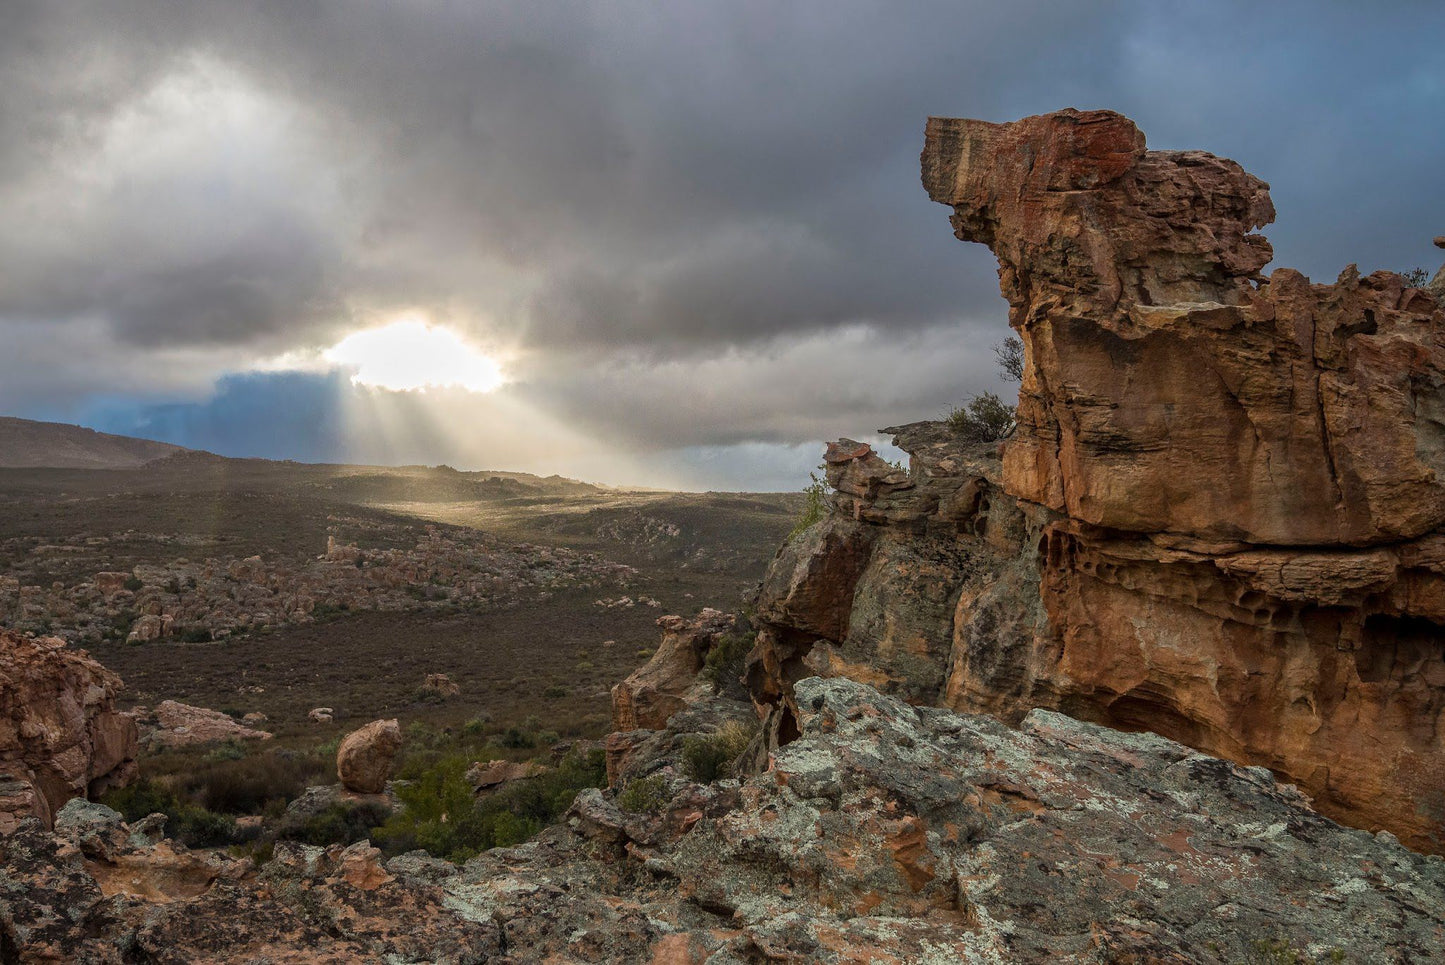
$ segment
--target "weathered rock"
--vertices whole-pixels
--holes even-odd
[[[542,776],[550,772],[551,768],[534,761],[522,762],[512,762],[504,760],[493,760],[484,764],[479,762],[471,766],[465,776],[476,794],[488,793],[509,784]]]
[[[1006,124],[932,119],[923,156],[924,182],[932,198],[951,206],[957,237],[987,243],[999,259],[1001,287],[1026,353],[1016,436],[1004,446],[1003,483],[1007,493],[1064,517],[1040,520],[1042,596],[1053,633],[1027,652],[1029,681],[1048,679],[1012,707],[1053,706],[1118,726],[1148,728],[1244,762],[1264,764],[1306,787],[1329,813],[1366,826],[1390,828],[1417,847],[1445,850],[1445,753],[1436,737],[1445,719],[1445,568],[1445,474],[1445,310],[1388,271],[1361,278],[1352,266],[1332,285],[1314,285],[1291,269],[1260,275],[1271,249],[1253,230],[1274,217],[1266,186],[1233,162],[1199,152],[1149,152],[1133,123],[1114,113],[1066,111]],[[955,694],[985,690],[967,679],[956,682]]]
[[[374,721],[349,734],[341,741],[337,751],[337,774],[342,784],[347,790],[360,793],[375,794],[384,791],[397,752],[402,745],[402,735],[397,719]]]
[[[277,835],[282,838],[304,837],[312,820],[333,811],[340,812],[348,822],[356,826],[373,827],[381,825],[400,805],[390,786],[378,794],[350,791],[340,784],[307,787],[302,794],[287,804],[284,814],[276,826]]]
[[[172,700],[165,700],[149,711],[138,707],[133,713],[140,725],[141,741],[148,749],[171,748],[234,740],[267,740],[273,738],[271,733],[255,729],[220,711],[185,704]]]
[[[664,629],[663,639],[649,662],[612,689],[613,725],[615,730],[659,729],[665,726],[669,718],[686,705],[685,694],[693,685],[714,643],[734,626],[735,616],[706,607],[692,621],[676,615],[660,617],[656,624]]]
[[[67,650],[61,640],[25,637],[0,629],[0,835],[14,830],[22,818],[33,815],[48,826],[57,810],[72,798],[94,795],[129,781],[136,770],[137,732],[134,721],[114,708],[121,681],[82,651]]]
[[[842,439],[825,456],[834,494],[830,516],[782,550],[765,578],[757,609],[762,625],[747,681],[776,741],[796,733],[790,686],[810,673],[851,677],[912,701],[996,714],[1015,722],[1037,706],[1126,729],[1147,729],[1244,763],[1264,765],[1309,791],[1325,813],[1363,827],[1389,829],[1416,848],[1445,851],[1445,651],[1445,474],[1445,310],[1391,273],[1344,273],[1335,285],[1314,285],[1286,268],[1261,276],[1270,248],[1253,230],[1273,217],[1266,186],[1233,162],[1198,152],[1149,152],[1134,124],[1114,113],[1066,111],[1007,124],[930,120],[922,173],[931,197],[950,205],[958,237],[987,243],[999,258],[1001,286],[1026,352],[1016,434],[1002,445],[1002,466],[989,447],[969,447],[938,422],[889,429],[912,458],[906,482],[867,447]]]
[[[655,772],[661,789],[651,810],[628,811],[610,790],[579,794],[566,823],[521,846],[486,852],[459,868],[415,852],[385,861],[367,842],[324,849],[282,841],[258,876],[218,854],[143,843],[103,809],[66,822],[69,837],[44,833],[34,820],[0,844],[0,935],[16,960],[132,960],[189,961],[625,961],[629,962],[1072,961],[1434,961],[1445,951],[1445,861],[1408,852],[1390,837],[1343,828],[1313,812],[1300,794],[1256,768],[1241,768],[1156,736],[1123,734],[1039,710],[1014,730],[994,719],[910,706],[850,680],[809,678],[795,684],[800,737],[774,753],[772,768],[743,782],[691,783],[670,764]]]
[[[334,710],[329,707],[316,707],[309,710],[307,716],[309,721],[313,723],[328,723],[333,720]]]

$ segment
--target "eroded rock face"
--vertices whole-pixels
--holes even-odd
[[[1109,112],[1065,111],[1008,124],[931,119],[923,159],[923,181],[933,198],[951,206],[957,236],[988,244],[999,258],[1001,287],[1026,352],[1016,432],[999,447],[969,447],[936,422],[888,430],[912,458],[906,479],[865,446],[843,439],[828,448],[831,515],[778,554],[757,603],[762,629],[748,669],[750,689],[782,740],[796,729],[790,686],[810,673],[850,677],[912,701],[1019,720],[1036,706],[1131,730],[1147,729],[1246,764],[1264,765],[1306,789],[1325,813],[1366,828],[1387,828],[1418,849],[1445,852],[1445,522],[1445,308],[1389,271],[1318,286],[1288,268],[1262,275],[1271,249],[1254,230],[1274,217],[1266,185],[1233,162],[1200,152],[1153,152],[1130,120]]]
[[[0,937],[16,960],[301,961],[934,962],[1183,961],[1433,961],[1445,946],[1445,861],[1409,852],[1388,836],[1343,828],[1313,812],[1300,794],[1260,769],[1239,767],[1153,735],[1127,735],[1040,710],[1015,730],[992,718],[910,706],[848,679],[804,678],[795,685],[800,737],[775,753],[771,769],[743,782],[691,783],[676,757],[651,764],[660,791],[649,810],[627,810],[612,790],[583,791],[563,824],[518,847],[488,851],[459,868],[417,852],[386,860],[365,842],[326,849],[283,842],[259,873],[216,852],[190,852],[137,835],[112,812],[91,805],[49,835],[33,820],[0,845]]]
[[[957,237],[988,244],[999,259],[1001,287],[1027,355],[1015,436],[1003,450],[1003,485],[1008,494],[1061,515],[1043,528],[1042,596],[1060,645],[1051,704],[1117,725],[1152,729],[1238,760],[1265,764],[1309,789],[1331,813],[1365,825],[1389,827],[1420,848],[1445,848],[1445,757],[1438,736],[1445,712],[1445,441],[1445,312],[1432,297],[1387,271],[1363,278],[1350,266],[1333,285],[1317,285],[1289,268],[1261,275],[1271,249],[1253,230],[1274,218],[1266,186],[1233,162],[1200,152],[1149,152],[1133,123],[1114,113],[1066,111],[1005,124],[931,119],[923,159],[924,183],[933,199],[952,206]]]
[[[1259,274],[1272,255],[1267,241],[1250,232],[1274,219],[1266,185],[1230,161],[1197,151],[1148,151],[1134,123],[1109,111],[1064,111],[1005,124],[931,118],[923,158],[923,179],[932,199],[952,206],[957,237],[987,244],[999,258],[1001,287],[1026,353],[1018,432],[1004,453],[1007,491],[1097,527],[1276,545],[1361,546],[1416,538],[1445,523],[1445,347],[1440,340],[1445,317],[1439,304],[1389,271],[1362,278],[1349,267],[1334,285],[1314,285],[1292,269]]]
[[[659,618],[656,624],[664,630],[662,642],[648,662],[612,689],[613,725],[616,731],[665,728],[669,718],[686,705],[685,695],[693,685],[713,644],[734,626],[735,616],[706,607],[693,619],[670,615]]]
[[[114,702],[122,681],[81,651],[67,650],[59,639],[29,638],[0,629],[0,834],[11,832],[22,818],[32,815],[48,826],[61,806],[73,798],[94,795],[129,781],[136,771],[137,729],[133,719],[116,711]]]
[[[346,735],[339,744],[337,752],[337,773],[342,786],[348,791],[364,794],[378,794],[384,791],[397,753],[402,745],[402,733],[397,719],[387,719],[374,721]]]

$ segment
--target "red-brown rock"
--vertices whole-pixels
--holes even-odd
[[[664,728],[671,716],[686,705],[684,696],[693,685],[713,644],[734,626],[735,616],[706,607],[692,620],[675,615],[662,616],[655,622],[664,630],[663,639],[650,661],[612,689],[613,723],[614,731]]]
[[[397,752],[402,745],[402,735],[397,719],[374,721],[347,735],[340,743],[337,753],[337,774],[344,788],[349,791],[365,794],[378,794],[384,790]]]
[[[1231,161],[1200,152],[1149,151],[1133,122],[1112,112],[1070,110],[1005,124],[932,118],[923,157],[923,181],[933,199],[951,206],[957,237],[987,244],[999,259],[1001,288],[1026,351],[1016,434],[1003,449],[1003,488],[1031,513],[1039,532],[1041,596],[1049,627],[1031,644],[1011,648],[1007,695],[980,681],[974,669],[1000,660],[979,647],[955,653],[948,693],[954,706],[1018,713],[1040,704],[1123,727],[1152,729],[1214,753],[1268,766],[1316,795],[1322,810],[1353,823],[1389,828],[1418,847],[1445,849],[1445,755],[1436,736],[1445,722],[1445,535],[1445,309],[1389,271],[1363,277],[1351,266],[1332,285],[1318,285],[1288,268],[1261,275],[1272,250],[1253,230],[1274,218],[1266,185]],[[961,592],[955,624],[972,620],[973,596]]]
[[[12,831],[20,819],[33,815],[49,825],[58,809],[71,798],[91,796],[129,781],[136,771],[137,731],[134,720],[114,709],[121,680],[82,651],[67,650],[61,640],[25,637],[0,629],[0,835]]]

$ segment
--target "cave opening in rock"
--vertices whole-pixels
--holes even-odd
[[[1445,626],[1426,618],[1407,614],[1399,615],[1376,613],[1368,616],[1364,623],[1360,647],[1355,654],[1357,672],[1361,681],[1367,683],[1377,683],[1389,680],[1396,667],[1408,668],[1432,658],[1439,660],[1445,641]]]

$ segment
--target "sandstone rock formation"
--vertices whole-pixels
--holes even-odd
[[[1300,795],[1257,768],[1241,768],[1152,735],[1126,735],[1047,712],[1032,712],[1016,731],[991,718],[909,706],[852,680],[810,678],[795,683],[800,738],[776,751],[770,772],[705,786],[682,779],[676,760],[654,772],[664,791],[655,810],[627,811],[611,790],[580,794],[565,823],[518,847],[487,851],[460,868],[415,852],[386,860],[366,842],[324,849],[282,841],[258,873],[223,855],[151,842],[94,806],[48,834],[33,819],[0,844],[0,942],[9,960],[162,961],[554,961],[681,962],[1430,961],[1445,947],[1445,862],[1409,852],[1388,836],[1342,828],[1310,810]]]
[[[484,763],[474,763],[465,776],[474,793],[481,794],[493,791],[505,785],[542,776],[549,772],[550,768],[535,761],[515,762],[498,759]]]
[[[706,607],[692,621],[676,615],[661,616],[656,624],[664,629],[664,638],[649,662],[612,689],[613,725],[616,731],[663,728],[671,715],[686,705],[685,694],[692,687],[709,651],[717,639],[734,627],[735,616]]]
[[[136,771],[137,731],[134,720],[116,710],[114,703],[122,682],[81,651],[67,650],[61,640],[23,637],[0,629],[0,835],[13,830],[22,818],[32,815],[48,826],[57,810],[72,798],[94,795],[129,781]]]
[[[366,794],[378,794],[384,790],[397,752],[402,745],[402,734],[397,719],[374,721],[345,736],[337,748],[337,773],[343,787],[349,791]]]
[[[165,700],[153,709],[137,708],[130,713],[139,723],[142,744],[148,749],[172,748],[225,741],[248,740],[269,740],[272,734],[249,726],[220,711],[188,705],[172,700]]]
[[[829,448],[828,481],[838,490],[830,517],[780,552],[757,606],[764,628],[751,659],[750,685],[780,740],[789,736],[791,682],[810,673],[851,676],[911,700],[1018,719],[1038,706],[1118,727],[1150,730],[1243,763],[1264,765],[1308,791],[1324,812],[1367,828],[1388,828],[1417,848],[1445,852],[1445,461],[1445,307],[1389,271],[1362,277],[1352,267],[1324,286],[1286,268],[1262,275],[1272,250],[1254,230],[1274,218],[1267,186],[1233,162],[1197,151],[1149,151],[1134,124],[1113,112],[1066,111],[1006,124],[930,119],[922,175],[930,197],[950,206],[957,237],[987,244],[998,257],[1001,288],[1026,355],[1015,434],[995,453],[963,445],[938,424],[889,429],[913,458],[906,479],[866,449],[844,440]]]

